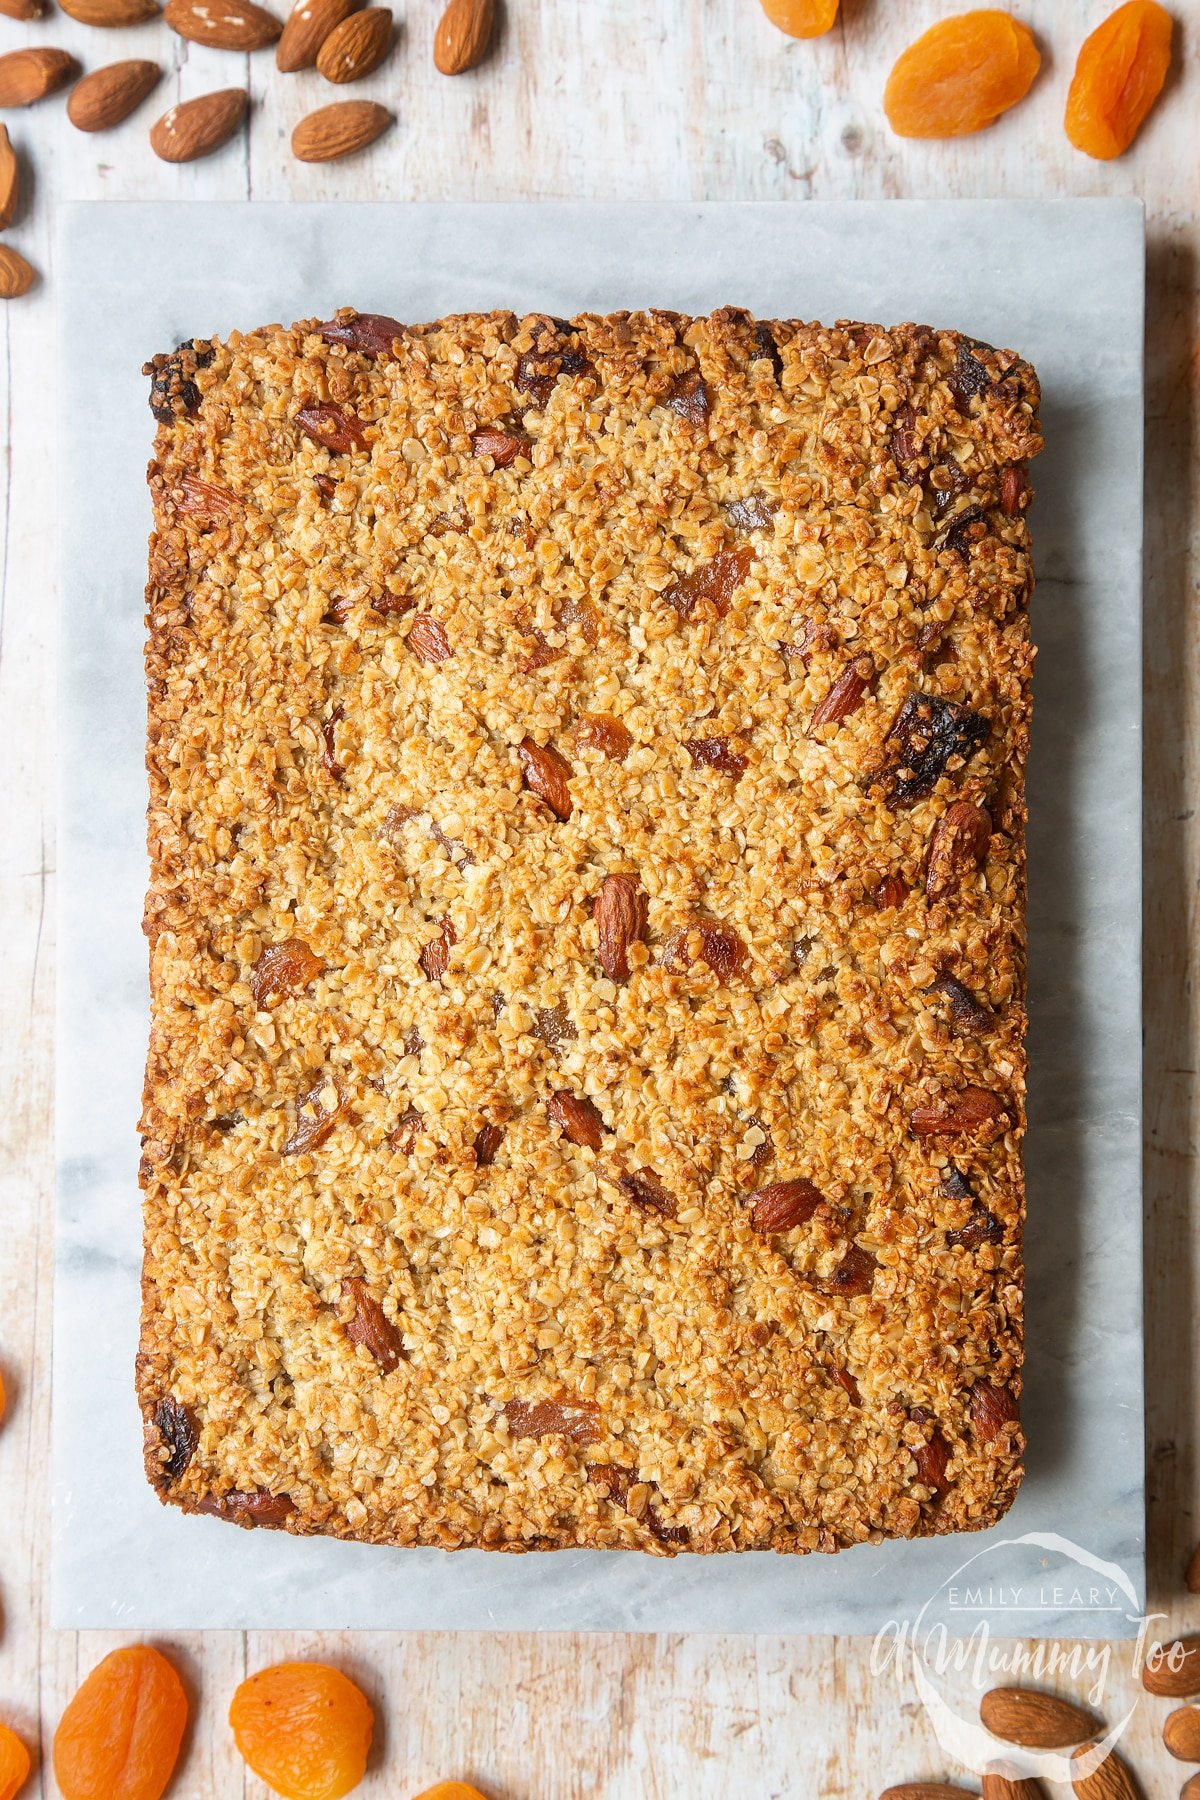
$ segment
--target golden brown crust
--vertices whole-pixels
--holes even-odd
[[[1024,1060],[1024,779],[1031,667],[1027,459],[1039,450],[1036,376],[1025,363],[945,331],[757,322],[730,308],[706,318],[471,315],[417,328],[351,314],[187,347],[152,365],[157,417],[148,613],[151,1036],[144,1109],[145,1266],[139,1383],[150,1477],[165,1500],[248,1524],[442,1547],[807,1550],[986,1526],[1008,1507],[1020,1478]]]

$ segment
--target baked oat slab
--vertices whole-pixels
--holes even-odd
[[[833,1550],[859,1541],[978,1528],[1002,1514],[1019,1484],[1024,1092],[1024,777],[1031,665],[1027,459],[1039,450],[1036,375],[1014,355],[928,328],[767,324],[730,309],[706,317],[469,315],[418,328],[358,314],[184,346],[149,365],[156,418],[148,644],[152,1023],[144,1116],[145,1272],[139,1383],[150,1477],[165,1500],[247,1524],[441,1547]]]

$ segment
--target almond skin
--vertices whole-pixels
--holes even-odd
[[[491,39],[494,19],[494,0],[450,0],[435,31],[434,48],[435,67],[444,75],[453,76],[464,72],[478,64],[486,54]]]
[[[1183,1699],[1200,1694],[1200,1636],[1191,1636],[1162,1646],[1164,1655],[1153,1670],[1148,1663],[1143,1670],[1143,1685],[1148,1692],[1165,1697]],[[1173,1657],[1179,1665],[1176,1669],[1168,1666],[1167,1654],[1176,1650],[1176,1645],[1182,1653]]]
[[[1072,1702],[1051,1694],[1013,1687],[1002,1687],[991,1690],[983,1696],[980,1705],[981,1720],[990,1733],[1006,1741],[1031,1749],[1064,1749],[1094,1736],[1099,1724],[1093,1715]]]
[[[186,39],[215,48],[243,52],[250,52],[275,44],[283,30],[282,22],[273,14],[250,0],[169,0],[163,15],[171,29]]]
[[[292,151],[297,160],[316,163],[330,161],[361,151],[377,139],[392,124],[392,117],[385,107],[369,101],[346,101],[327,106],[309,114],[298,123],[292,134]]]
[[[110,129],[124,120],[139,106],[162,78],[159,64],[144,60],[129,60],[98,69],[82,77],[72,90],[67,103],[67,116],[77,129],[88,133]]]
[[[355,11],[361,0],[300,0],[288,18],[276,47],[276,64],[280,72],[289,73],[315,66],[318,51],[331,32]]]
[[[78,74],[79,64],[68,51],[40,46],[10,52],[0,57],[0,108],[27,107],[55,91]]]
[[[1126,1765],[1111,1750],[1106,1758],[1093,1773],[1087,1776],[1072,1774],[1072,1788],[1079,1800],[1141,1800],[1141,1796]],[[1097,1747],[1093,1744],[1084,1744],[1072,1754],[1072,1764]]]
[[[6,229],[13,221],[19,201],[19,174],[17,161],[6,127],[0,124],[0,230]]]
[[[235,134],[246,112],[249,96],[241,88],[216,91],[172,107],[151,127],[150,138],[152,150],[164,161],[178,163],[199,159],[217,150]]]
[[[119,28],[133,25],[158,16],[161,10],[156,0],[59,0],[62,10],[75,21],[94,27],[107,28]]]
[[[36,272],[24,257],[7,245],[0,245],[0,299],[10,299],[19,297],[28,291],[36,279]]]
[[[352,14],[334,28],[321,46],[316,59],[316,67],[324,78],[334,84],[345,84],[364,78],[375,70],[386,58],[392,42],[392,12],[388,8],[373,7]]]

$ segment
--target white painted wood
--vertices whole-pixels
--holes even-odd
[[[1188,64],[1131,154],[1114,165],[1093,164],[1070,149],[1060,125],[1076,45],[1108,9],[1108,0],[1023,0],[1013,9],[1041,32],[1046,66],[1029,100],[988,134],[946,145],[904,144],[889,135],[878,101],[890,62],[951,0],[843,0],[843,22],[823,41],[785,41],[746,0],[508,0],[497,53],[480,72],[449,82],[431,67],[436,4],[415,0],[401,11],[393,58],[357,92],[393,106],[397,126],[364,158],[319,169],[294,163],[287,145],[303,110],[339,96],[313,74],[278,77],[269,51],[249,58],[195,50],[155,24],[117,33],[85,29],[57,13],[32,26],[0,18],[0,50],[28,42],[66,44],[90,67],[132,55],[157,55],[171,74],[136,116],[110,135],[86,138],[69,127],[62,95],[6,119],[26,177],[21,213],[7,236],[44,274],[34,294],[0,309],[0,465],[4,486],[0,572],[0,1360],[10,1398],[0,1438],[0,1713],[44,1746],[78,1678],[119,1639],[50,1632],[46,1620],[53,950],[56,417],[53,209],[62,198],[426,199],[675,197],[784,199],[1007,194],[1141,194],[1149,208],[1150,262],[1146,680],[1148,1333],[1151,1597],[1176,1628],[1200,1629],[1200,1601],[1182,1594],[1182,1567],[1200,1529],[1196,1456],[1198,1234],[1189,1210],[1197,1143],[1196,1000],[1187,964],[1196,940],[1198,733],[1197,350],[1196,11],[1185,3]],[[778,1795],[850,1800],[908,1776],[948,1774],[912,1694],[870,1674],[869,1646],[858,1640],[210,1634],[172,1644],[195,1695],[195,1723],[172,1800],[263,1800],[268,1790],[244,1774],[223,1718],[241,1672],[283,1656],[323,1655],[357,1673],[380,1704],[380,1745],[364,1800],[405,1800],[439,1777],[475,1778],[494,1800],[765,1800]],[[255,103],[249,131],[210,161],[182,169],[158,164],[145,141],[149,124],[173,99],[249,80]],[[1175,1793],[1185,1772],[1156,1742],[1167,1702],[1145,1702],[1125,1741],[1149,1799]],[[1121,1675],[1110,1686],[1110,1712],[1134,1690]],[[57,1792],[48,1774],[29,1794]]]

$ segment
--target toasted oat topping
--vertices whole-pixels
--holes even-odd
[[[408,1545],[802,1551],[986,1525],[1004,1512],[1020,1478],[1024,1063],[1024,778],[1031,664],[1027,461],[1040,449],[1035,373],[1014,355],[920,326],[761,324],[730,308],[707,317],[470,315],[423,327],[340,318],[233,335],[155,359],[148,651],[152,1026],[144,1109],[145,1302],[138,1374],[150,1476],[166,1499],[240,1523]]]

